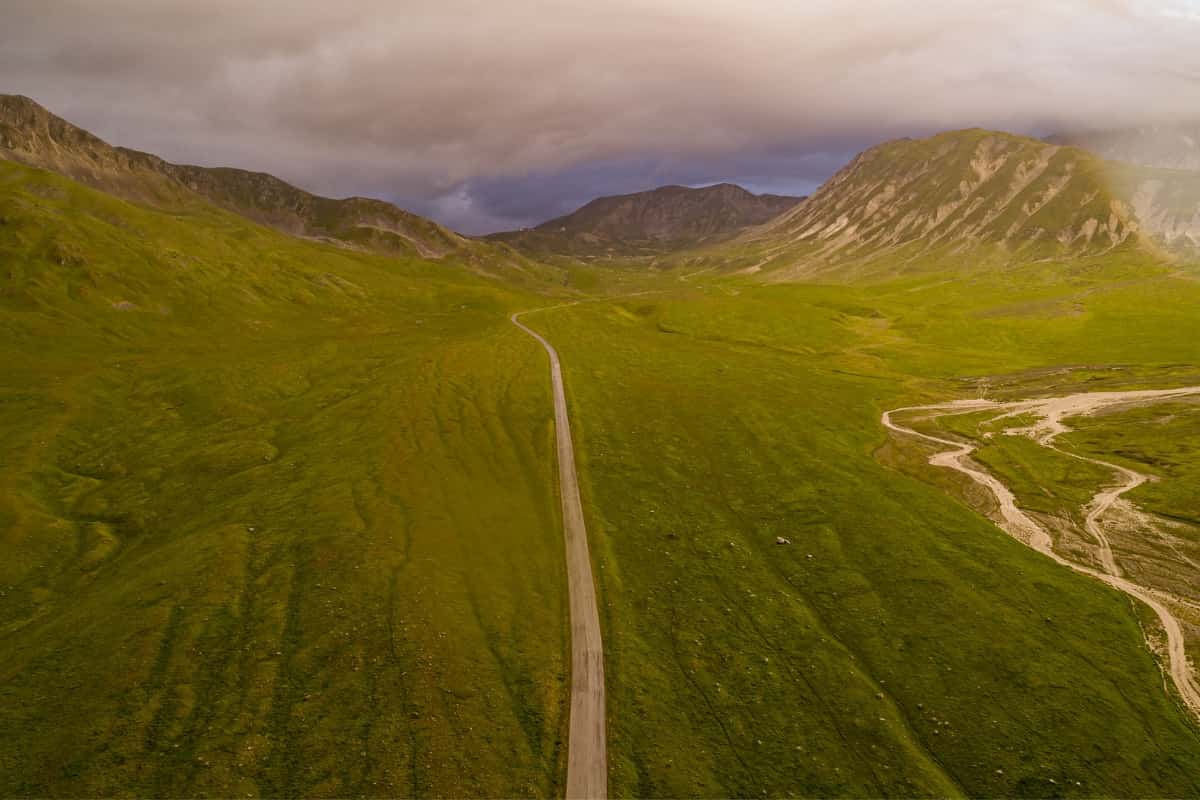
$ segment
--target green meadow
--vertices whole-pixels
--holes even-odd
[[[1200,484],[1200,466],[1196,454],[1200,446],[1200,406],[1193,402],[1170,402],[1072,421],[1073,431],[1064,436],[1064,441],[1081,453],[1107,459],[1152,476],[1151,480],[1130,493],[1129,498],[1140,506],[1166,518],[1193,525],[1200,525],[1197,489]]]
[[[0,788],[10,796],[552,796],[564,790],[569,650],[549,378],[543,351],[507,321],[513,310],[557,306],[524,318],[553,341],[563,360],[605,636],[611,793],[615,796],[1186,796],[1200,793],[1200,732],[1168,693],[1127,599],[1024,548],[948,492],[921,445],[885,436],[878,415],[895,406],[972,396],[1024,396],[1074,387],[1200,384],[1200,282],[1130,249],[1095,258],[978,271],[932,259],[877,283],[768,285],[682,267],[557,265],[509,274],[463,261],[386,257],[283,236],[202,204],[170,214],[126,203],[47,174],[0,162],[0,543]],[[1152,456],[1186,493],[1191,416],[1180,415]],[[1078,446],[1113,447],[1082,427]]]
[[[1104,290],[1107,278],[1011,283],[960,276],[926,293],[930,278],[864,287],[711,285],[677,294],[561,309],[529,318],[556,342],[566,366],[608,636],[611,777],[622,796],[1160,795],[1195,793],[1200,744],[1194,726],[1167,693],[1129,605],[1120,595],[1037,556],[929,483],[946,480],[908,451],[913,443],[888,441],[877,421],[882,410],[922,400],[972,395],[980,375],[1036,374],[1042,365],[1133,361],[1154,350],[1174,359],[1197,356],[1195,340],[1179,341],[1169,321],[1198,299],[1197,288],[1148,265],[1114,265],[1139,286],[1121,301]],[[1121,340],[1120,326],[1172,297],[1157,331]],[[1046,324],[1029,324],[1030,304]]]
[[[507,322],[510,310],[546,301],[480,278],[462,265],[388,259],[292,239],[207,207],[175,216],[139,208],[43,173],[0,163],[0,260],[5,273],[0,305],[0,543],[0,793],[11,796],[553,795],[561,789],[567,700],[567,627],[548,377],[541,349]]]

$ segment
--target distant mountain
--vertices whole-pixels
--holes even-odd
[[[1053,144],[1078,146],[1106,159],[1151,167],[1200,171],[1200,121],[1189,125],[1151,126],[1117,130],[1062,133],[1046,138]]]
[[[650,255],[722,241],[749,227],[765,223],[797,205],[804,198],[766,194],[756,195],[736,185],[725,183],[701,188],[665,186],[649,191],[597,198],[571,214],[551,220],[531,229],[493,234],[484,238],[508,243],[530,254],[556,254],[582,256],[623,255]]]
[[[198,195],[212,204],[295,236],[334,240],[338,243],[386,252],[412,253],[427,258],[471,252],[476,244],[433,222],[379,200],[357,197],[338,200],[313,195],[268,174],[229,168],[211,168],[174,164],[150,154],[110,145],[92,134],[55,115],[25,96],[0,94],[0,157],[62,174],[121,197],[165,207],[186,203],[190,196]]]
[[[718,249],[720,258],[728,260],[731,253],[742,268],[753,270],[783,270],[785,274],[801,275],[838,269],[853,274],[896,270],[924,259],[956,259],[961,263],[980,263],[982,258],[1013,259],[1094,255],[1124,246],[1163,246],[1190,249],[1200,246],[1200,175],[1189,172],[1134,167],[1106,162],[1082,150],[1004,133],[974,129],[941,134],[925,139],[892,141],[865,151],[818,189],[805,203]]]

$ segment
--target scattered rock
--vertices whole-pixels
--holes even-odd
[[[790,545],[791,543],[790,539],[780,536],[776,538],[775,543],[778,545]]]

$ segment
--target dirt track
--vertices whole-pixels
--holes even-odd
[[[538,341],[549,355],[554,400],[556,437],[562,511],[566,549],[572,649],[571,688],[566,797],[572,799],[607,798],[607,762],[604,659],[596,598],[585,524],[582,510],[560,360],[555,348],[542,336],[519,321],[520,313],[511,316],[512,323]]]
[[[1053,438],[1070,429],[1061,422],[1065,417],[1092,413],[1109,405],[1152,402],[1200,393],[1200,386],[1187,389],[1088,393],[1047,399],[1007,402],[969,400],[937,405],[907,407],[884,412],[880,422],[890,430],[951,448],[931,456],[928,463],[957,470],[991,491],[999,503],[1000,527],[1014,537],[1066,567],[1104,582],[1144,603],[1156,613],[1167,636],[1168,672],[1182,699],[1195,715],[1200,716],[1200,686],[1188,663],[1182,628],[1170,610],[1156,595],[1161,593],[1131,581],[1122,576],[1099,520],[1114,505],[1125,502],[1120,496],[1147,481],[1147,476],[1114,464],[1069,453],[1054,446]],[[893,421],[892,415],[900,413],[925,413],[927,418],[965,414],[983,410],[997,410],[997,419],[1032,412],[1038,420],[1028,428],[1010,429],[1005,433],[1029,436],[1040,444],[1070,456],[1108,468],[1121,477],[1121,484],[1098,491],[1086,508],[1086,528],[1097,541],[1098,555],[1103,572],[1067,559],[1054,550],[1052,537],[1046,529],[1017,506],[1012,492],[1000,481],[971,462],[969,458],[976,445],[925,434]]]

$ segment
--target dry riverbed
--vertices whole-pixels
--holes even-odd
[[[991,492],[998,504],[997,524],[1010,535],[1066,567],[1106,583],[1141,602],[1155,613],[1165,635],[1165,667],[1182,701],[1200,718],[1200,683],[1189,661],[1178,609],[1194,603],[1162,588],[1135,581],[1120,564],[1120,554],[1114,551],[1109,532],[1113,525],[1151,530],[1166,523],[1136,507],[1122,496],[1147,481],[1151,477],[1120,465],[1068,452],[1055,446],[1055,438],[1071,430],[1065,422],[1072,417],[1094,414],[1104,409],[1150,404],[1200,395],[1200,386],[1174,389],[1080,393],[1058,397],[1004,402],[979,399],[895,409],[884,413],[880,421],[888,430],[935,444],[941,448],[928,459],[931,465],[956,470]],[[1053,451],[1112,471],[1114,482],[1098,488],[1088,504],[1081,509],[1086,537],[1090,538],[1098,568],[1057,551],[1051,529],[1021,507],[1011,488],[970,458],[978,446],[975,442],[946,438],[914,429],[914,425],[943,417],[993,411],[997,413],[986,421],[991,424],[1014,419],[1014,427],[1002,428],[1002,434],[1025,436]],[[1194,570],[1195,564],[1185,558],[1179,568]],[[1033,419],[1032,424],[1017,426],[1016,419]]]

